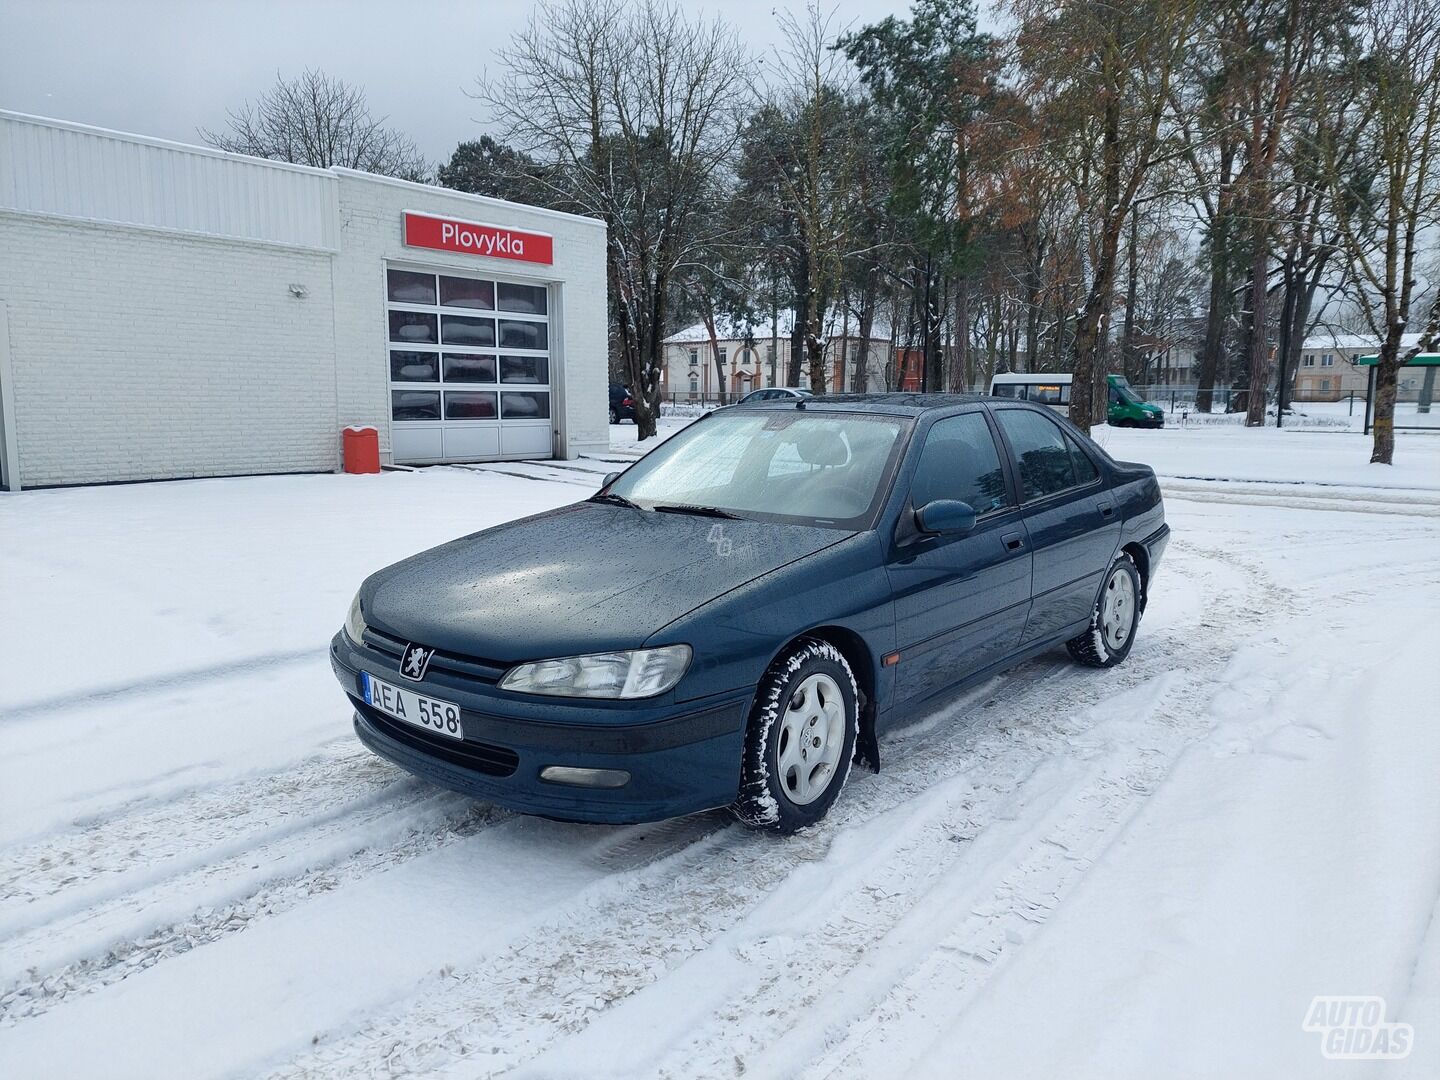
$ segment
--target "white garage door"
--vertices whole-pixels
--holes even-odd
[[[550,334],[547,287],[487,278],[388,266],[386,273],[388,355],[394,461],[404,463],[471,461],[489,458],[551,456],[553,452],[551,417]]]

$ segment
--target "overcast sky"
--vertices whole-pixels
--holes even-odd
[[[480,108],[463,93],[492,61],[492,50],[525,24],[531,4],[525,0],[93,0],[0,0],[0,108],[197,143],[197,128],[223,126],[226,109],[252,98],[274,81],[277,70],[290,76],[311,65],[365,88],[372,110],[411,135],[430,159],[445,159],[458,141],[479,134]],[[761,51],[774,45],[774,0],[708,0],[694,8],[719,14],[739,26],[751,46]],[[839,22],[862,25],[908,9],[908,0],[839,0],[834,5]]]

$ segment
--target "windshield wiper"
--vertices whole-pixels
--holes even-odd
[[[620,506],[631,509],[641,509],[638,505],[623,496],[613,493],[597,493],[586,501]]]
[[[651,508],[656,512],[682,514],[719,518],[731,520],[740,520],[740,516],[729,511],[717,507],[700,505],[682,504],[672,505],[655,505]]]

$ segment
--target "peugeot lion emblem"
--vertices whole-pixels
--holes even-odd
[[[402,657],[402,662],[400,666],[400,674],[408,679],[419,681],[423,678],[435,650],[414,644],[407,644]]]

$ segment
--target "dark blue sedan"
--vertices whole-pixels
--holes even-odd
[[[985,397],[886,395],[816,398],[719,410],[690,425],[581,503],[466,536],[380,571],[365,581],[332,648],[333,667],[354,707],[356,732],[369,748],[421,777],[523,811],[569,820],[635,823],[725,806],[751,826],[786,833],[820,820],[839,793],[853,759],[880,768],[879,733],[957,689],[1061,644],[1081,663],[1108,668],[1128,656],[1168,534],[1158,483],[1150,467],[1119,462],[1044,407]]]

